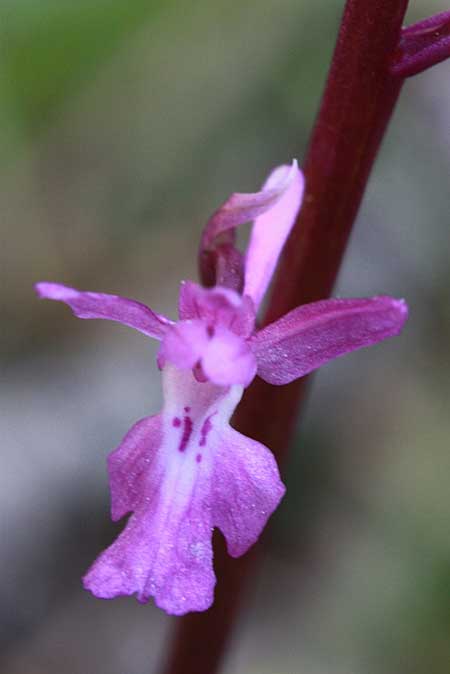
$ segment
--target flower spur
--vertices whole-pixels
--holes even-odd
[[[331,299],[300,306],[261,330],[255,329],[256,314],[267,289],[281,251],[297,216],[303,193],[303,176],[294,160],[292,166],[280,166],[272,172],[260,192],[253,194],[233,194],[210,218],[203,233],[200,250],[200,265],[207,288],[190,281],[182,282],[179,300],[179,322],[174,322],[138,302],[114,295],[83,292],[58,284],[43,282],[35,285],[39,297],[64,301],[79,318],[98,318],[119,321],[161,342],[157,360],[162,373],[164,404],[161,413],[138,421],[108,458],[112,520],[117,520],[132,512],[123,532],[97,559],[84,577],[84,586],[101,599],[134,594],[144,603],[153,595],[157,605],[173,615],[205,610],[212,604],[215,579],[213,570],[212,531],[217,526],[226,538],[228,553],[236,558],[246,552],[257,539],[285,492],[273,455],[264,445],[235,431],[229,421],[244,391],[257,374],[270,384],[287,384],[338,356],[398,334],[408,316],[405,301],[382,296],[365,299]],[[245,258],[235,247],[235,228],[248,221],[254,222]]]

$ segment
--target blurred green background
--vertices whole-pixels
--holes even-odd
[[[232,191],[253,191],[274,165],[302,157],[321,94],[343,5],[343,0],[251,0],[184,3],[179,0],[2,0],[0,9],[0,203],[2,338],[0,409],[3,466],[0,472],[0,607],[1,671],[7,674],[142,674],[157,670],[171,622],[161,611],[127,597],[104,603],[83,592],[79,577],[120,527],[110,525],[105,457],[135,420],[159,409],[160,393],[154,343],[115,324],[76,321],[63,306],[35,300],[32,282],[47,280],[134,297],[174,317],[179,280],[196,277],[196,249],[202,225],[213,209]],[[447,62],[407,83],[374,170],[335,294],[360,296],[384,293],[406,297],[412,312],[403,337],[331,363],[318,374],[285,473],[289,493],[272,521],[262,568],[258,571],[224,667],[225,674],[442,674],[450,662],[450,501],[448,490],[450,419],[450,268],[449,264],[450,68]],[[447,8],[444,2],[412,0],[409,21]]]

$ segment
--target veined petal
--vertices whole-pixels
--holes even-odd
[[[191,281],[183,281],[180,288],[179,305],[179,315],[181,320],[194,319],[200,319],[212,326],[221,326],[227,328],[239,336],[246,337],[250,335],[253,330],[255,319],[255,313],[252,300],[248,296],[243,297],[229,288],[218,286],[211,288],[204,288]]]
[[[233,253],[236,227],[256,219],[271,211],[283,197],[287,193],[295,192],[292,184],[298,182],[300,173],[295,159],[291,167],[281,166],[274,170],[266,181],[261,191],[254,193],[233,193],[215,213],[209,219],[203,232],[200,247],[200,265],[204,279],[208,279],[208,286],[219,282],[217,265],[229,264],[233,266],[231,280],[226,280],[228,276],[223,269],[219,272],[222,277],[221,284],[232,282],[234,288],[240,290],[241,279],[236,279],[243,271],[236,268],[236,257]],[[277,218],[282,217],[281,228],[284,232],[288,227],[289,215],[295,206],[295,199],[292,195],[285,203],[284,207],[278,211]],[[282,233],[281,249],[287,234]],[[249,287],[253,293],[256,284]],[[264,245],[267,254],[267,247],[273,244]],[[294,219],[299,205],[297,203]],[[258,243],[261,238],[258,233]],[[252,252],[252,261],[255,256]],[[210,268],[216,266],[215,270]]]
[[[162,373],[165,403],[162,414],[138,423],[111,457],[109,467],[117,514],[126,512],[131,506],[134,511],[121,535],[95,562],[84,578],[85,587],[98,597],[107,598],[134,593],[143,603],[154,595],[156,604],[170,613],[178,615],[207,609],[212,604],[215,579],[212,566],[213,491],[216,457],[220,455],[220,464],[226,464],[221,448],[223,437],[229,428],[229,420],[242,395],[242,387],[218,387],[209,383],[199,384],[190,371],[181,371],[168,364]],[[220,521],[226,517],[226,496],[220,490]],[[127,467],[132,471],[131,480],[127,474]]]
[[[302,200],[304,188],[304,178],[295,160],[291,166],[280,166],[271,173],[263,187],[263,192],[279,191],[280,197],[272,207],[257,217],[253,226],[245,264],[245,272],[244,293],[252,298],[256,308],[258,308],[270,282],[280,254],[288,236],[295,222]]]
[[[47,282],[40,282],[35,285],[35,290],[40,298],[62,301],[69,305],[76,317],[87,319],[105,319],[119,322],[158,340],[162,339],[168,327],[172,322],[164,316],[157,314],[145,305],[134,300],[115,295],[101,293],[85,292],[59,284]]]
[[[271,384],[285,384],[307,374],[334,358],[360,348],[374,344],[387,338],[399,334],[407,318],[408,310],[405,302],[385,295],[366,299],[331,299],[300,306],[255,334],[248,342],[257,359],[259,376]]]

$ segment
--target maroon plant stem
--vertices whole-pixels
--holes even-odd
[[[402,79],[390,74],[390,64],[399,40],[401,26],[408,0],[348,0],[346,6],[321,106],[312,134],[304,165],[306,180],[306,192],[302,209],[287,245],[264,323],[271,322],[296,306],[328,296],[332,289],[375,157],[402,85]],[[214,606],[205,613],[191,614],[178,620],[172,649],[165,674],[214,674],[218,670],[243,593],[247,576],[255,555],[254,550],[238,561],[226,556],[223,543],[216,535],[215,564],[218,580]],[[242,432],[268,445],[280,462],[284,457],[305,388],[306,377],[285,387],[272,387],[257,379],[247,391],[235,417],[235,425]]]

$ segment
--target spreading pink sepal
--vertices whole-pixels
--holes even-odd
[[[113,517],[117,518],[129,511],[133,512],[124,530],[113,544],[101,554],[84,578],[84,584],[96,597],[111,598],[120,595],[136,594],[139,601],[146,602],[153,595],[158,606],[175,615],[204,610],[212,604],[215,581],[212,565],[212,528],[217,525],[226,537],[230,553],[235,556],[242,554],[254,543],[284,493],[275,461],[267,448],[239,434],[229,427],[229,420],[242,395],[242,387],[218,387],[210,383],[199,384],[190,372],[168,366],[163,370],[164,408],[162,414],[138,422],[111,456],[109,462]]]
[[[145,305],[134,300],[115,295],[101,293],[85,292],[56,283],[40,282],[35,285],[35,290],[40,298],[62,301],[69,305],[76,317],[87,319],[103,319],[115,321],[133,328],[151,337],[161,340],[169,326],[173,323],[163,316],[157,314]]]
[[[331,360],[354,350],[374,344],[385,339],[399,334],[407,318],[408,312],[406,302],[385,296],[380,296],[367,299],[337,299],[325,300],[298,307],[251,337],[249,343],[257,360],[259,376],[271,384],[285,384],[305,375]]]
[[[271,173],[263,187],[263,193],[282,189],[282,194],[273,207],[256,218],[253,226],[245,264],[245,279],[243,293],[251,297],[257,309],[258,308],[270,282],[280,254],[294,224],[301,205],[304,189],[304,178],[295,160],[291,166],[280,166]]]

